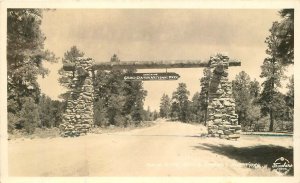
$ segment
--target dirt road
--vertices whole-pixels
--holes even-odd
[[[187,124],[176,122],[158,122],[155,126],[123,132],[99,134],[91,134],[77,138],[66,138],[13,140],[9,142],[8,154],[9,172],[9,176],[236,176],[255,175],[253,176],[276,175],[268,168],[278,157],[292,158],[292,138],[282,137],[278,138],[264,137],[251,137],[245,136],[237,141],[231,141],[214,138],[209,138],[199,137],[203,126]],[[249,168],[249,164],[256,167]],[[262,169],[257,165],[263,165]]]

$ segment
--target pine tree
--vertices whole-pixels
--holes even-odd
[[[280,11],[279,12],[279,13],[282,19],[281,20],[278,24],[277,28],[275,31],[275,35],[277,39],[276,49],[277,53],[277,57],[280,58],[281,63],[284,65],[293,64],[294,62],[294,9],[284,9]]]
[[[170,101],[171,102],[169,97],[168,95],[164,93],[161,99],[160,106],[160,117],[165,118],[169,118],[170,116],[171,105]]]
[[[159,118],[159,113],[155,110],[154,109],[153,115],[153,119],[154,121]]]
[[[64,99],[66,101],[68,98],[71,91],[72,80],[74,76],[74,72],[76,71],[65,71],[62,67],[58,72],[60,76],[58,80],[61,86],[62,86],[69,90],[68,91],[60,95],[60,98]],[[64,58],[62,59],[62,63],[64,64],[75,63],[75,62],[78,57],[82,57],[84,56],[84,52],[80,51],[76,46],[72,46],[69,51],[65,52],[64,54]]]
[[[66,103],[64,102],[63,102],[56,100],[51,100],[51,112],[50,110],[52,117],[52,119],[53,123],[51,125],[55,127],[59,127],[59,125],[62,121],[63,112],[65,108]]]
[[[178,102],[173,100],[171,104],[171,111],[170,116],[172,120],[172,121],[179,120],[179,115],[180,111],[179,104]]]
[[[236,104],[236,111],[238,115],[238,123],[244,125],[242,126],[247,126],[247,120],[246,122],[248,111],[251,110],[251,102],[252,102],[250,90],[250,84],[251,82],[250,77],[245,71],[241,71],[235,78],[232,83],[233,83],[233,96],[235,100]]]
[[[178,114],[178,119],[183,122],[188,122],[189,112],[190,114],[189,107],[189,102],[188,97],[190,93],[187,89],[187,87],[185,83],[179,83],[179,85],[176,90],[177,91],[173,92],[172,98],[174,105],[177,105],[175,108],[175,110],[179,110],[175,112],[179,113]],[[177,107],[179,108],[176,109],[176,108]]]
[[[273,131],[274,121],[274,114],[276,113],[275,100],[275,96],[278,92],[278,88],[281,87],[281,79],[284,78],[284,67],[280,56],[277,50],[278,50],[278,38],[276,37],[276,33],[278,29],[279,24],[278,22],[274,22],[270,30],[271,35],[267,37],[265,42],[267,43],[268,47],[266,51],[267,52],[268,56],[264,61],[262,66],[261,67],[262,71],[260,77],[265,78],[265,80],[262,84],[263,88],[260,99],[259,101],[261,106],[262,112],[264,115],[269,114],[270,118],[270,122],[269,131]]]
[[[201,93],[197,92],[193,95],[192,100],[190,104],[191,120],[195,122],[201,122],[202,111],[201,110],[201,105],[200,94]]]
[[[45,61],[55,62],[56,60],[53,54],[47,50],[44,50],[44,43],[45,37],[41,31],[40,27],[42,19],[42,11],[38,9],[8,9],[7,15],[8,20],[7,27],[7,54],[8,74],[7,72],[8,80],[8,99],[15,99],[21,107],[20,99],[23,97],[32,97],[37,102],[39,97],[40,91],[39,86],[37,82],[37,75],[46,75],[49,71],[43,67],[42,63]]]
[[[145,98],[148,92],[143,89],[143,83],[140,81],[125,81],[121,78],[127,73],[137,72],[134,70],[118,70],[104,71],[98,70],[95,76],[94,84],[95,92],[95,101],[101,101],[102,106],[99,106],[99,109],[104,108],[106,115],[109,124],[121,126],[126,126],[133,121],[136,125],[140,123],[143,119],[144,111],[143,107]],[[112,62],[117,62],[119,61],[118,57],[115,55],[111,58]]]
[[[32,100],[37,105],[39,98],[41,92],[36,78],[40,75],[44,76],[44,75],[48,74],[48,70],[42,66],[44,61],[57,62],[54,54],[44,49],[44,42],[46,38],[40,28],[42,20],[42,10],[38,9],[8,9],[7,12],[7,83],[8,89],[7,93],[9,118],[8,119],[8,124],[10,129],[19,126],[23,126],[20,123],[23,118],[20,114],[20,112],[30,111],[24,109],[25,106],[24,99],[29,103],[28,97],[32,98]]]
[[[203,71],[204,76],[200,79],[200,82],[201,90],[199,98],[201,113],[201,118],[204,122],[205,127],[206,126],[208,111],[207,106],[208,108],[208,98],[209,88],[210,80],[212,76],[210,69],[206,68]]]
[[[54,119],[53,120],[53,115],[52,117],[51,112],[52,108],[51,101],[52,103],[51,98],[48,97],[44,94],[42,94],[39,101],[39,115],[40,119],[41,127],[51,127]]]
[[[244,130],[246,130],[256,128],[259,123],[260,122],[258,122],[261,116],[260,107],[258,101],[259,103],[260,91],[260,86],[259,82],[254,79],[252,82],[250,76],[245,72],[243,71],[236,75],[235,80],[232,81],[233,85],[233,96],[235,100],[236,106],[236,113],[238,114],[239,118],[239,122],[242,126]]]
[[[63,103],[59,101],[55,100],[53,100],[49,97],[44,94],[43,93],[40,97],[38,105],[39,106],[39,110],[40,126],[43,127],[51,128],[52,127],[58,127],[58,126],[62,120],[63,107]]]
[[[270,122],[269,131],[274,131],[274,121],[279,109],[276,102],[281,102],[281,99],[278,101],[279,96],[281,95],[278,89],[281,85],[280,81],[284,76],[284,70],[286,65],[294,63],[294,9],[284,9],[279,12],[281,16],[282,20],[279,22],[274,22],[270,30],[271,35],[266,38],[266,42],[268,46],[266,52],[269,56],[265,59],[263,65],[261,66],[262,70],[261,77],[266,79],[263,83],[263,90],[259,101],[260,103],[263,114],[269,114],[270,118]]]
[[[250,91],[250,94],[253,99],[252,103],[255,104],[257,104],[259,98],[261,87],[260,89],[260,85],[259,82],[255,79],[252,81],[250,81],[250,89],[249,87]]]
[[[137,124],[140,123],[143,119],[144,110],[143,105],[144,107],[144,101],[148,91],[144,90],[142,81],[121,81],[125,83],[123,90],[124,90],[126,99],[125,98],[125,102],[123,112],[126,115],[130,115],[132,120]],[[129,74],[136,72],[136,70],[128,70],[124,73]]]
[[[153,116],[149,106],[146,108],[148,109],[143,111],[143,116],[142,117],[143,121],[153,121]]]
[[[109,73],[108,80],[106,83],[108,93],[106,93],[107,95],[106,101],[107,103],[107,109],[108,117],[110,124],[116,125],[119,126],[124,126],[125,124],[125,116],[121,113],[123,113],[124,106],[126,101],[125,92],[123,89],[124,87],[124,83],[120,78],[120,77],[123,73],[123,71],[119,70],[114,70]]]

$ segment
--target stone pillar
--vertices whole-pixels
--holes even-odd
[[[217,55],[210,58],[209,67],[212,73],[209,85],[208,94],[208,120],[207,124],[208,128],[208,136],[224,138],[229,139],[236,139],[240,137],[241,127],[238,123],[238,116],[235,112],[235,101],[232,95],[232,83],[228,81],[228,77],[229,57],[221,54],[217,54]]]
[[[86,58],[78,57],[75,62],[75,68],[74,75],[73,79],[71,83],[71,92],[67,102],[66,110],[63,116],[62,124],[60,125],[61,135],[65,137],[72,136],[77,136],[86,134],[94,123],[94,112],[93,107],[94,98],[93,75],[92,66],[95,61],[90,58]]]

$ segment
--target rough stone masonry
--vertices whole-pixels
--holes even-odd
[[[208,136],[224,138],[229,139],[236,139],[240,137],[241,127],[238,123],[238,116],[235,112],[235,102],[232,95],[232,83],[228,81],[228,75],[229,57],[221,54],[216,55],[211,57],[209,63],[209,67],[213,74],[209,84],[208,95],[208,120],[207,124],[208,128]]]
[[[93,75],[92,67],[95,61],[90,58],[86,58],[80,57],[76,59],[75,64],[74,75],[70,73],[70,78],[72,78],[71,84],[71,92],[67,104],[66,110],[63,116],[62,124],[60,126],[61,135],[65,137],[72,136],[77,136],[82,135],[87,133],[93,124],[94,120],[94,113],[93,106],[94,98]]]
[[[147,62],[143,61],[139,62],[126,62],[117,64],[113,62],[94,65],[94,59],[86,58],[81,57],[77,58],[74,64],[64,66],[64,69],[73,72],[68,72],[69,77],[72,78],[71,84],[71,92],[67,104],[66,110],[63,116],[62,124],[60,125],[61,135],[65,137],[72,136],[78,136],[86,134],[90,129],[94,123],[94,114],[93,107],[94,98],[93,75],[93,71],[96,65],[97,69],[111,69],[115,67],[145,68],[165,68],[162,66],[167,66],[173,68],[200,67],[209,67],[213,74],[209,84],[208,95],[208,136],[232,139],[238,139],[241,131],[241,127],[238,123],[238,117],[235,113],[235,102],[232,96],[232,87],[231,82],[228,81],[228,68],[232,63],[234,67],[240,63],[233,61],[229,62],[229,56],[218,54],[215,56],[211,57],[208,62],[190,61],[181,61],[177,62],[171,61]]]

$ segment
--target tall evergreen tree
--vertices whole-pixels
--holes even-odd
[[[51,98],[48,97],[44,94],[42,94],[39,101],[39,115],[42,128],[43,127],[51,127],[54,119],[53,120],[53,115],[52,117],[51,112],[52,108],[51,101],[52,103]]]
[[[178,101],[173,100],[171,103],[171,111],[170,116],[173,121],[178,120],[179,120],[179,116],[180,110]]]
[[[178,119],[183,122],[188,122],[189,112],[189,102],[188,97],[190,93],[187,89],[187,87],[185,83],[179,83],[179,85],[176,90],[177,91],[173,92],[172,98],[175,104],[178,107],[176,112],[178,112]]]
[[[9,115],[8,122],[10,128],[21,122],[21,117],[20,112],[30,111],[22,108],[26,106],[23,100],[27,100],[27,104],[33,101],[37,105],[40,95],[40,88],[37,82],[38,74],[43,76],[48,73],[48,69],[44,68],[42,63],[45,61],[54,62],[56,61],[54,54],[44,49],[44,42],[46,38],[40,28],[42,20],[42,9],[7,9],[7,62],[8,102],[8,111]],[[31,101],[28,97],[33,99]]]
[[[59,127],[59,126],[62,121],[63,112],[65,108],[66,103],[64,102],[63,102],[56,100],[52,100],[51,103],[51,111],[52,119],[53,123],[51,124],[53,128],[54,127]]]
[[[204,76],[200,79],[200,82],[201,90],[199,98],[201,113],[201,119],[204,120],[204,125],[206,126],[208,111],[207,106],[208,108],[208,100],[209,86],[210,80],[212,76],[210,69],[206,68],[203,71]]]
[[[277,53],[277,57],[280,58],[281,63],[285,65],[294,63],[294,9],[284,9],[280,11],[279,12],[279,13],[282,19],[281,20],[278,24],[276,31],[275,29],[275,33],[277,40],[276,48]]]
[[[159,113],[155,110],[154,109],[153,115],[153,119],[154,121],[159,118]]]
[[[40,97],[38,105],[39,106],[39,110],[40,126],[43,127],[51,128],[52,127],[58,127],[58,126],[62,120],[63,104],[65,104],[61,102],[56,100],[53,100],[49,97],[44,94],[43,93]]]
[[[74,71],[65,71],[62,67],[58,72],[60,76],[58,80],[61,86],[62,86],[69,90],[68,91],[60,95],[60,98],[64,99],[66,101],[69,96],[72,83],[72,80],[74,76]],[[62,62],[63,64],[74,63],[78,57],[82,57],[84,56],[84,52],[80,51],[76,46],[72,46],[68,51],[64,53],[64,58],[62,58]]]
[[[265,80],[262,84],[263,88],[260,99],[260,103],[263,115],[264,114],[269,114],[270,118],[270,122],[269,131],[273,131],[274,121],[274,113],[276,113],[275,100],[275,95],[279,93],[277,88],[281,87],[281,80],[284,76],[284,67],[281,58],[278,54],[278,39],[276,35],[276,33],[278,29],[279,24],[278,22],[274,22],[270,30],[271,34],[267,37],[265,42],[266,42],[268,47],[266,51],[268,55],[268,56],[264,61],[262,66],[261,67],[262,71],[260,77],[265,78]]]
[[[160,117],[164,118],[168,118],[170,117],[171,107],[171,101],[168,95],[164,93],[161,99],[160,106]]]
[[[149,106],[148,105],[147,110],[144,110],[143,115],[142,119],[143,117],[143,121],[153,121],[153,113],[151,111]]]
[[[125,125],[125,115],[123,115],[123,111],[126,100],[124,88],[125,83],[119,77],[123,75],[123,71],[121,70],[112,70],[112,71],[108,73],[107,81],[104,81],[105,83],[106,88],[104,88],[106,91],[106,96],[107,94],[106,100],[107,114],[109,122],[114,125],[123,126]]]
[[[124,88],[126,100],[125,101],[123,112],[126,115],[130,115],[132,120],[138,123],[143,120],[144,108],[143,109],[144,103],[144,101],[148,91],[144,90],[142,81],[122,81],[125,83]],[[128,70],[124,73],[128,74],[131,73],[136,72],[136,70]]]
[[[147,93],[143,88],[143,83],[140,81],[125,81],[121,78],[125,73],[129,73],[136,72],[133,70],[122,70],[102,71],[98,70],[96,74],[94,83],[96,96],[95,97],[95,102],[99,101],[99,109],[104,108],[106,112],[105,118],[107,118],[109,124],[121,126],[127,126],[130,121],[132,121],[136,124],[140,123],[143,119],[144,111],[143,107],[145,98]],[[112,62],[116,62],[120,59],[115,55],[111,59]],[[98,108],[96,105],[95,108]]]
[[[190,109],[191,117],[190,117],[192,121],[200,123],[202,119],[201,117],[202,115],[201,105],[200,94],[201,93],[197,92],[193,95],[192,100],[190,104]]]
[[[250,84],[251,82],[250,77],[245,71],[241,71],[238,75],[237,74],[234,81],[233,79],[233,96],[235,100],[236,104],[236,111],[238,115],[238,123],[244,125],[242,126],[246,126],[247,122],[246,120],[247,118],[248,111],[251,110],[251,95]]]

